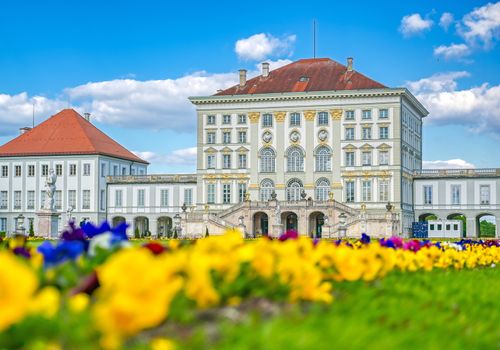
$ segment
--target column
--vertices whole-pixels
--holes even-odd
[[[304,111],[305,125],[305,140],[304,144],[305,152],[305,180],[304,187],[307,193],[308,198],[310,196],[314,199],[314,162],[314,148],[315,144],[314,123],[316,112],[314,111]]]
[[[471,218],[467,217],[466,222],[466,234],[467,238],[473,238],[477,237],[476,226],[476,218],[474,217]]]
[[[250,195],[250,200],[259,200],[258,194],[259,184],[258,172],[259,166],[258,162],[259,142],[259,128],[260,112],[252,112],[248,114],[250,122],[250,162],[250,178],[248,186],[248,191]]]
[[[284,154],[285,150],[285,139],[286,139],[284,123],[286,116],[286,112],[275,112],[274,117],[276,124],[276,135],[274,135],[275,142],[276,148],[276,184],[275,182],[277,196],[278,200],[285,200],[286,198],[284,191],[285,181],[285,171],[284,166],[285,162],[285,158]]]
[[[500,227],[499,229],[500,223],[500,218],[496,217],[496,231],[495,236],[498,240],[500,237]]]
[[[332,148],[332,188],[334,199],[340,202],[342,201],[342,195],[341,168],[342,151],[341,146],[342,133],[341,132],[341,120],[343,112],[342,109],[335,109],[330,111],[332,125],[331,130],[330,141]]]

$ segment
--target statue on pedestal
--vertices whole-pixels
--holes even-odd
[[[57,177],[55,174],[53,169],[50,169],[49,174],[46,179],[45,186],[45,191],[46,195],[43,209],[50,211],[54,211],[55,209],[54,201],[54,197],[56,189],[56,183]]]
[[[281,225],[281,208],[279,203],[278,201],[275,208],[276,224],[277,225]]]

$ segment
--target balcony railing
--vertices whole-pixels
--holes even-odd
[[[500,177],[500,168],[480,168],[476,169],[426,169],[418,170],[414,172],[414,177],[417,178],[440,177],[489,177],[493,176],[496,177]]]
[[[195,174],[160,174],[154,175],[136,175],[114,176],[107,176],[107,182],[111,184],[134,183],[196,183],[197,179]]]

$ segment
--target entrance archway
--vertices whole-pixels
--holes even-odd
[[[269,231],[268,222],[268,216],[266,213],[262,212],[258,212],[254,214],[253,219],[253,233],[255,237],[260,236],[267,236]]]
[[[496,220],[495,216],[489,213],[481,213],[476,218],[477,236],[483,238],[494,238],[497,230],[496,225]]]
[[[421,214],[418,219],[419,222],[424,222],[430,220],[437,220],[437,216],[435,214],[431,213],[423,213],[425,214]]]
[[[172,220],[171,218],[167,216],[162,216],[164,217],[159,217],[157,220],[157,233],[158,237],[166,237],[170,238],[172,233]]]
[[[147,217],[139,216],[134,219],[134,234],[135,236],[144,237],[149,231],[149,221]]]
[[[447,216],[447,220],[458,220],[462,221],[462,237],[466,237],[467,233],[467,221],[466,216],[460,213],[454,213]]]
[[[124,217],[120,216],[116,216],[112,218],[112,226],[115,227],[124,222],[126,222],[126,219]]]
[[[296,213],[292,212],[286,212],[282,213],[282,220],[281,220],[284,227],[285,231],[289,230],[293,230],[298,231],[298,217]]]
[[[311,238],[321,238],[323,229],[323,225],[325,224],[325,217],[324,213],[320,212],[314,212],[310,214],[309,219],[309,234]]]

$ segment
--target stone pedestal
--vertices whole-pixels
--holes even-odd
[[[59,214],[55,212],[49,211],[41,211],[37,213],[38,219],[38,229],[36,232],[37,235],[47,238],[57,238],[59,233],[58,230],[58,224]]]
[[[283,224],[275,224],[271,226],[273,228],[271,236],[274,237],[279,237],[284,231],[283,226],[284,228]]]

